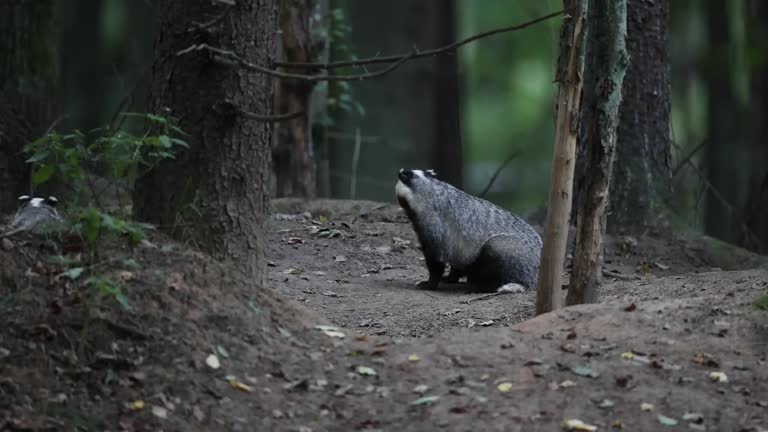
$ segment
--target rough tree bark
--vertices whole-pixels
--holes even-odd
[[[670,68],[668,42],[669,0],[627,0],[627,31],[626,46],[631,60],[624,81],[617,145],[611,189],[608,229],[614,231],[638,232],[655,223],[659,215],[659,211],[671,193],[671,179],[669,125],[670,101]]]
[[[622,85],[629,58],[625,47],[626,27],[626,0],[591,0],[589,8],[588,35],[588,77],[593,83],[584,87],[591,90],[588,109],[591,123],[586,143],[585,172],[578,195],[580,200],[577,212],[576,243],[566,304],[570,305],[597,302],[602,269],[609,189],[616,143]]]
[[[17,196],[31,193],[30,186],[29,167],[21,153],[23,146],[44,132],[54,119],[56,109],[55,96],[58,79],[58,64],[55,29],[55,2],[51,0],[0,2],[0,214],[17,208]]]
[[[263,254],[265,240],[263,231],[269,204],[270,124],[247,119],[239,113],[244,111],[264,115],[272,114],[271,78],[246,71],[203,50],[180,52],[201,43],[233,51],[252,63],[268,64],[274,49],[277,8],[276,0],[240,1],[229,7],[225,2],[188,2],[184,0],[167,0],[161,3],[159,33],[157,38],[150,106],[155,112],[164,113],[168,108],[186,134],[190,149],[179,154],[175,160],[164,162],[136,184],[134,195],[135,216],[176,234],[183,232],[187,238],[215,257],[235,264],[260,286],[266,283],[266,267]]]
[[[768,123],[766,119],[768,115],[768,59],[764,55],[768,50],[768,4],[763,0],[750,0],[747,5],[749,47],[753,53],[763,53],[751,59],[751,93],[752,97],[750,102],[751,112],[751,144],[750,153],[752,157],[752,163],[750,176],[749,195],[745,211],[746,232],[742,234],[742,245],[753,251],[764,254],[768,254],[768,144]]]
[[[297,80],[281,80],[276,83],[275,113],[290,113],[303,112],[299,117],[277,124],[273,152],[273,165],[277,189],[277,196],[293,196],[312,198],[316,196],[316,163],[312,139],[310,120],[310,98],[315,83]],[[314,0],[280,0],[279,24],[281,32],[281,50],[283,54],[283,61],[294,62],[312,62],[317,60],[316,54],[319,50],[312,46],[310,19],[314,4]]]
[[[560,54],[557,68],[558,93],[557,100],[556,138],[551,177],[541,265],[539,273],[536,309],[537,315],[562,307],[562,277],[572,201],[573,180],[578,132],[585,48],[586,23],[588,7],[588,0],[563,0],[564,8],[572,11],[564,18],[561,30],[560,43]]]

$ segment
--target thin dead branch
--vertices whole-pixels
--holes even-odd
[[[455,51],[462,46],[483,38],[498,34],[521,30],[536,24],[564,14],[568,10],[561,10],[524,23],[491,30],[474,35],[445,46],[420,52],[411,58],[422,58]],[[320,63],[307,63],[275,62],[273,66],[285,68],[320,69],[325,70],[337,68],[360,66],[372,64],[376,64],[397,62],[409,57],[412,54],[398,54],[400,55],[381,56],[377,56],[369,58],[354,60]]]

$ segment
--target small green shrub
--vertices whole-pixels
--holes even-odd
[[[99,266],[94,264],[100,259],[102,246],[109,237],[125,241],[132,248],[141,242],[147,230],[154,229],[151,225],[132,221],[124,206],[107,206],[105,196],[118,190],[131,190],[137,180],[166,159],[173,159],[178,152],[189,146],[182,138],[184,134],[176,125],[174,119],[153,114],[123,113],[118,116],[117,126],[112,125],[85,133],[77,130],[68,134],[51,133],[27,145],[24,150],[28,158],[27,162],[33,166],[32,183],[36,186],[47,183],[63,184],[73,196],[65,201],[63,214],[68,231],[62,234],[67,236],[75,235],[82,239],[84,252],[82,262],[69,262],[63,267],[68,268],[62,275],[74,281],[84,274],[88,276],[83,283],[91,289],[92,298],[86,299],[88,309],[103,296],[111,297],[125,309],[130,310],[129,302],[122,291],[120,283],[98,272]],[[127,123],[137,125],[133,127],[138,133],[131,132],[130,127],[123,127]]]

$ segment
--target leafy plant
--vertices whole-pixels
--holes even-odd
[[[62,266],[67,269],[60,276],[73,281],[78,280],[84,275],[89,276],[83,283],[90,294],[85,299],[86,315],[90,316],[90,310],[104,296],[112,298],[126,310],[131,309],[120,283],[98,272],[99,264],[94,264],[107,237],[116,238],[127,242],[130,247],[136,246],[154,226],[130,220],[118,206],[117,210],[106,207],[105,196],[121,188],[130,191],[137,180],[164,160],[174,158],[178,151],[189,147],[182,138],[184,134],[176,125],[174,119],[153,114],[121,113],[118,117],[118,126],[112,125],[85,133],[77,130],[69,134],[52,133],[27,145],[24,150],[28,157],[27,162],[33,165],[32,184],[38,185],[55,181],[69,187],[75,198],[66,201],[64,214],[69,230],[68,235],[74,234],[82,240],[84,261],[67,259],[59,255]],[[140,124],[139,133],[131,132],[131,128],[123,126],[127,123]]]
[[[768,295],[766,295],[759,299],[755,304],[756,308],[761,310],[768,311]]]

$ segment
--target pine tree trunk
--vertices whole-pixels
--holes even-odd
[[[602,269],[609,189],[614,157],[623,80],[629,60],[625,45],[626,29],[626,0],[591,0],[589,9],[588,56],[590,85],[586,86],[593,93],[586,98],[589,102],[590,133],[586,140],[585,175],[581,183],[579,194],[580,200],[577,213],[576,244],[566,304],[570,305],[597,302]]]
[[[750,103],[751,115],[751,147],[749,152],[752,157],[752,163],[750,171],[749,196],[745,212],[746,232],[742,234],[742,245],[758,253],[768,254],[768,121],[768,61],[764,56],[753,60],[751,74],[751,99]],[[768,52],[768,4],[763,0],[752,0],[747,3],[749,46],[752,52],[761,53]]]
[[[276,131],[275,137],[276,141],[273,150],[273,163],[277,188],[277,196],[292,196],[310,198],[316,197],[316,165],[310,125],[310,99],[314,85],[305,81],[289,80],[278,80],[275,101],[275,112],[284,114],[302,112],[300,116],[275,125]],[[313,0],[282,0],[280,7],[281,50],[283,54],[283,61],[304,63],[317,61],[312,45],[310,18],[313,8]]]
[[[441,179],[459,188],[463,188],[463,155],[461,121],[461,91],[462,87],[459,74],[458,52],[437,56],[434,72],[434,119],[432,124],[435,129],[434,141],[431,145],[432,149],[431,166],[435,169]],[[437,19],[433,27],[438,45],[442,46],[450,44],[458,39],[456,29],[456,2],[453,0],[444,2],[436,2],[440,5],[435,12]]]
[[[626,45],[630,60],[624,81],[616,154],[612,178],[608,230],[642,231],[645,227],[654,225],[660,210],[671,193],[670,143],[669,134],[670,96],[670,67],[668,41],[669,0],[627,0],[627,32]]]
[[[563,21],[560,39],[560,53],[557,72],[558,88],[555,150],[553,160],[542,256],[537,289],[536,313],[541,314],[562,307],[562,277],[572,201],[573,180],[579,124],[583,71],[584,67],[586,24],[588,5],[588,0],[563,0],[564,8],[572,11]]]
[[[177,54],[193,45],[201,43],[233,51],[251,63],[270,64],[276,30],[276,0],[255,0],[228,6],[223,2],[190,2],[183,0],[165,0],[161,6],[161,20],[154,61],[151,108],[162,115],[167,107],[185,132],[190,149],[179,154],[175,160],[165,162],[137,182],[134,194],[134,209],[136,218],[158,225],[163,230],[180,234],[216,258],[232,262],[261,286],[266,282],[264,226],[268,215],[271,124],[243,118],[238,112],[243,111],[264,115],[272,114],[271,77],[246,71],[203,50]],[[224,19],[215,19],[225,13]],[[213,23],[200,26],[195,23]]]
[[[55,96],[58,84],[58,63],[55,28],[55,2],[51,0],[11,1],[0,2],[0,214],[14,210],[17,206],[16,197],[32,193],[28,166],[21,151],[23,147],[45,131],[54,119],[56,110]]]

